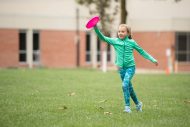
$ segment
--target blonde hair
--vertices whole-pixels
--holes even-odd
[[[126,28],[129,39],[132,39],[132,36],[131,27],[130,27],[126,24],[120,24],[119,27],[125,27]]]

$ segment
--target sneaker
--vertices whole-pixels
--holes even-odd
[[[125,106],[125,108],[124,112],[129,113],[131,113],[132,112],[129,106]]]
[[[140,103],[136,105],[136,110],[142,112],[142,108],[143,104],[142,102],[138,102]]]

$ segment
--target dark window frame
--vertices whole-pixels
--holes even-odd
[[[25,30],[20,30],[19,33],[19,62],[22,63],[26,63],[27,59],[27,52],[26,51],[27,45],[26,41],[27,43],[27,31]]]
[[[85,60],[88,64],[89,63],[91,62],[91,38],[90,33],[86,33],[86,45],[85,49],[86,53]]]
[[[40,62],[40,32],[37,30],[33,30],[33,60],[34,64],[39,64]]]
[[[176,35],[176,42],[175,46],[176,44],[175,50],[176,48],[175,52],[176,60],[179,62],[190,62],[190,32],[177,32]]]

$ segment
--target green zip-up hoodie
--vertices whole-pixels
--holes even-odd
[[[94,28],[94,29],[97,35],[102,41],[106,42],[114,47],[116,54],[116,58],[115,63],[118,67],[122,67],[126,68],[128,67],[135,66],[134,56],[133,53],[133,49],[137,50],[143,57],[149,60],[154,63],[158,61],[155,59],[139,46],[133,39],[129,39],[128,37],[123,38],[125,39],[116,38],[112,38],[104,36],[97,27],[96,25]]]

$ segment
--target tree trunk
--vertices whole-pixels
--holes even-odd
[[[126,4],[126,0],[120,0],[121,12],[121,24],[125,24],[127,20],[127,15]]]

